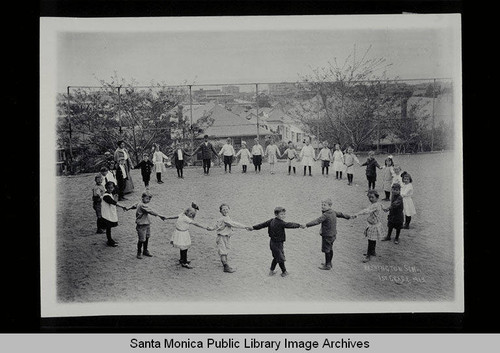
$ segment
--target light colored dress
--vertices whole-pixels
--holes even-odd
[[[277,155],[279,154],[279,151],[277,146],[273,144],[271,144],[266,147],[266,149],[265,154],[267,155],[269,164],[273,164],[276,163],[277,159]]]
[[[344,156],[341,150],[335,150],[333,153],[333,171],[336,172],[343,172],[345,167],[344,164]]]
[[[383,236],[381,219],[382,217],[383,211],[381,203],[375,202],[365,209],[355,214],[357,216],[365,214],[368,214],[367,223],[367,227],[365,230],[365,236],[370,240],[379,240]]]
[[[403,182],[401,185],[401,191],[400,193],[403,199],[403,203],[404,209],[403,211],[405,216],[409,216],[410,217],[416,214],[416,210],[412,199],[413,192],[413,188],[412,183],[404,184]]]
[[[313,146],[311,145],[304,145],[301,150],[300,155],[300,157],[302,161],[302,165],[305,166],[312,166],[314,161],[314,155],[315,155]]]
[[[357,157],[354,153],[346,153],[344,156],[344,163],[346,167],[346,173],[349,174],[353,174],[354,172],[354,162],[358,163],[359,165],[359,161]]]
[[[159,151],[155,151],[153,154],[152,161],[154,163],[155,169],[155,173],[160,173],[165,172],[166,168],[165,167],[165,162],[168,158],[163,152]]]
[[[391,192],[391,188],[393,183],[393,177],[394,173],[393,168],[391,165],[390,167],[384,166],[383,170],[382,171],[383,185],[383,189],[384,191]]]
[[[242,166],[246,166],[250,164],[250,159],[252,155],[251,155],[250,151],[246,148],[241,148],[236,155],[236,157],[240,157],[239,165]]]
[[[184,250],[188,249],[191,245],[191,239],[189,231],[189,225],[194,221],[183,213],[179,215],[175,225],[175,230],[172,236],[171,241],[173,246],[179,248],[180,250]]]

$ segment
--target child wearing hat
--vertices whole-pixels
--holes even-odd
[[[136,229],[138,237],[137,250],[137,259],[143,259],[142,255],[149,257],[152,256],[148,250],[148,247],[150,235],[150,222],[149,215],[156,216],[165,221],[166,217],[157,213],[157,212],[150,208],[149,204],[152,198],[152,194],[148,191],[144,191],[142,195],[141,201],[128,207],[123,208],[126,211],[132,209],[136,209]]]
[[[242,173],[246,173],[247,172],[247,168],[250,163],[250,160],[252,156],[250,152],[247,147],[246,141],[242,141],[241,144],[241,148],[236,155],[236,158],[240,157],[239,163],[242,168]]]
[[[285,228],[299,228],[301,224],[292,222],[285,222],[286,212],[285,208],[281,207],[276,207],[274,210],[275,217],[265,222],[247,228],[247,230],[257,230],[268,227],[268,234],[270,238],[270,247],[273,258],[270,269],[269,275],[271,276],[275,274],[276,265],[279,265],[282,272],[280,276],[285,277],[289,275],[286,269],[285,264],[284,243],[286,240]]]

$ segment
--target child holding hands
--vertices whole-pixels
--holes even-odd
[[[104,228],[106,231],[107,241],[107,245],[113,247],[117,247],[117,242],[112,239],[111,232],[111,228],[118,226],[118,218],[117,214],[116,207],[119,207],[125,210],[125,206],[118,204],[115,200],[113,196],[113,191],[115,186],[114,182],[108,181],[105,185],[106,191],[103,195],[102,199],[101,210],[101,215],[102,215],[100,228]]]
[[[384,209],[384,211],[389,211],[388,220],[388,232],[386,237],[381,240],[384,241],[391,241],[392,230],[395,229],[396,231],[396,236],[394,241],[395,245],[399,243],[399,237],[401,229],[403,225],[404,216],[403,209],[403,199],[400,194],[401,186],[397,183],[392,186],[392,190],[391,203],[389,207]]]
[[[165,219],[177,219],[175,226],[175,230],[172,236],[171,240],[171,244],[175,247],[180,249],[180,258],[179,262],[181,266],[188,269],[194,268],[188,264],[191,262],[187,260],[187,252],[191,245],[191,237],[189,231],[189,225],[193,225],[203,229],[209,230],[213,230],[213,229],[195,222],[194,220],[196,213],[199,208],[196,204],[192,203],[191,207],[187,208],[184,212],[178,215],[174,216],[165,217]]]
[[[250,227],[234,221],[229,217],[229,213],[230,209],[229,205],[223,203],[220,205],[219,210],[222,216],[222,217],[218,219],[213,229],[217,231],[217,238],[216,242],[218,250],[223,266],[223,271],[227,273],[233,273],[235,270],[228,265],[227,258],[230,247],[230,240],[233,228],[247,229]]]
[[[333,248],[333,242],[335,241],[337,232],[336,226],[338,218],[351,219],[349,215],[334,211],[332,208],[333,203],[331,198],[327,198],[321,202],[322,215],[320,217],[301,226],[301,228],[311,227],[316,225],[321,224],[320,235],[322,238],[322,242],[321,251],[325,253],[325,263],[319,268],[323,270],[329,270],[332,268]]]
[[[151,201],[152,195],[149,191],[145,191],[142,195],[142,201],[130,206],[123,209],[126,211],[132,209],[136,209],[136,229],[138,237],[137,250],[137,258],[142,260],[143,256],[152,257],[152,256],[148,250],[148,246],[150,235],[150,222],[149,215],[156,216],[165,221],[166,217],[159,214],[155,211],[150,208],[148,204]],[[141,256],[141,249],[143,254]]]
[[[361,215],[368,214],[367,223],[367,227],[365,230],[365,236],[368,240],[368,247],[367,252],[363,261],[363,262],[367,262],[371,260],[371,256],[376,256],[375,247],[376,249],[376,243],[380,238],[382,234],[381,213],[383,210],[382,206],[379,202],[379,195],[377,191],[373,190],[368,190],[367,196],[370,202],[370,206],[365,209],[354,214],[351,218],[355,218]]]
[[[274,210],[275,217],[265,222],[247,228],[247,230],[257,230],[268,227],[268,234],[270,238],[270,247],[273,258],[270,269],[269,275],[271,276],[275,274],[275,270],[277,263],[282,271],[281,276],[286,278],[289,274],[286,269],[285,264],[284,243],[286,239],[285,228],[299,228],[301,224],[290,222],[285,222],[284,220],[286,216],[286,210],[282,207],[276,207]]]

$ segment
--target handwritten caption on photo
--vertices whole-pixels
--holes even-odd
[[[378,278],[381,282],[394,282],[398,284],[409,283],[427,283],[426,279],[419,267],[411,265],[378,265],[368,264],[364,266],[365,271],[373,272],[377,274]]]

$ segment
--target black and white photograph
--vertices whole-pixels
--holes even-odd
[[[393,15],[348,15],[126,18],[40,18],[40,248],[41,316],[267,314],[409,313],[460,313],[464,311],[461,22],[460,14],[407,14]]]

